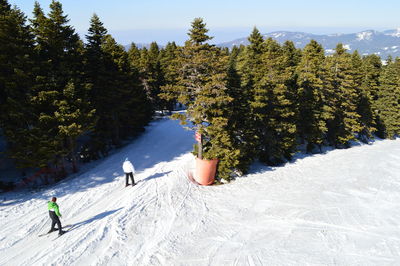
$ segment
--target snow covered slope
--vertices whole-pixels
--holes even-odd
[[[193,158],[190,152],[193,142],[193,134],[182,129],[176,121],[162,120],[152,124],[145,134],[130,145],[100,162],[95,163],[92,169],[45,190],[33,193],[9,193],[1,195],[0,212],[0,265],[400,265],[400,140],[378,141],[371,145],[363,145],[344,150],[335,150],[322,154],[300,158],[282,167],[271,168],[255,164],[251,173],[227,185],[206,187],[199,187],[188,181],[186,174],[193,166]],[[46,203],[51,196],[58,196],[63,225],[72,224],[74,228],[58,239],[56,233],[38,238],[39,233],[48,231],[50,226]],[[137,186],[125,188],[121,164],[126,157],[130,158],[138,172],[135,179],[139,181]]]

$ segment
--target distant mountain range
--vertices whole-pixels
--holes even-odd
[[[286,40],[294,41],[293,42],[297,48],[302,48],[310,42],[310,40],[314,39],[324,47],[326,54],[330,54],[334,53],[334,49],[338,43],[342,43],[346,49],[350,52],[357,50],[361,55],[376,54],[384,60],[390,55],[394,57],[399,56],[400,58],[400,28],[396,29],[383,31],[368,30],[356,33],[346,34],[339,34],[319,35],[302,32],[279,31],[263,34],[265,39],[270,37],[283,44]],[[218,44],[216,46],[232,48],[233,46],[248,45],[249,43],[246,37]],[[136,46],[140,49],[144,47],[149,48],[151,44],[147,43],[136,43]],[[125,49],[129,51],[130,45],[124,45]],[[158,46],[162,48],[163,44]]]
[[[149,49],[150,47],[150,43],[135,43],[136,47],[139,49],[141,49],[145,47],[145,48]],[[132,44],[127,44],[129,45],[123,45],[124,48],[127,52],[130,49],[131,45]],[[164,46],[160,45],[158,46],[161,48]]]
[[[326,54],[330,54],[334,53],[334,49],[338,43],[342,43],[346,49],[350,52],[357,50],[362,55],[375,54],[379,55],[382,59],[386,59],[388,55],[392,55],[393,57],[400,56],[400,28],[393,30],[387,30],[382,32],[370,30],[349,34],[340,34],[318,35],[301,32],[278,31],[264,34],[264,38],[268,38],[270,37],[281,43],[285,42],[287,40],[293,41],[296,47],[302,48],[313,39],[319,43],[324,47]],[[233,46],[248,45],[249,43],[246,37],[219,44],[216,46],[232,48]]]

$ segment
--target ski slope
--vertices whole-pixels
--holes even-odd
[[[194,141],[192,132],[185,131],[176,121],[165,119],[152,123],[144,134],[134,142],[105,159],[91,164],[89,168],[72,178],[38,192],[17,192],[1,194],[0,207],[0,265],[400,265],[400,139],[377,141],[370,145],[360,145],[344,150],[335,150],[312,156],[299,155],[296,160],[281,167],[272,168],[255,164],[249,174],[226,185],[206,187],[196,186],[188,180],[187,173],[193,169],[194,159],[190,153]],[[49,230],[50,224],[47,209],[47,201],[53,196],[57,196],[63,225],[74,225],[71,231],[58,238],[56,232],[42,237],[37,236]],[[126,156],[132,161],[137,171],[135,179],[139,184],[125,188],[125,179],[121,166]]]

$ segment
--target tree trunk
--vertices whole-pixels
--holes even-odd
[[[203,159],[202,152],[203,149],[202,144],[202,135],[200,135],[200,141],[198,143],[198,157],[199,159]]]

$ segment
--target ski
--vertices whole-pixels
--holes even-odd
[[[71,229],[75,226],[69,226],[71,227],[66,230],[62,232],[64,233],[60,235],[59,235],[55,238],[51,241],[54,241],[63,235],[70,231],[71,231]]]
[[[130,184],[124,187],[125,188],[133,187],[137,185],[137,183],[133,184],[135,185]]]
[[[63,231],[63,234],[59,235],[54,239],[51,241],[54,241],[60,237],[68,232],[69,230],[65,231]]]
[[[58,232],[58,228],[54,230],[54,231],[41,234],[38,235],[38,237],[42,237],[50,234],[54,232]],[[71,227],[73,225],[68,224],[70,225],[66,225],[61,228]]]

